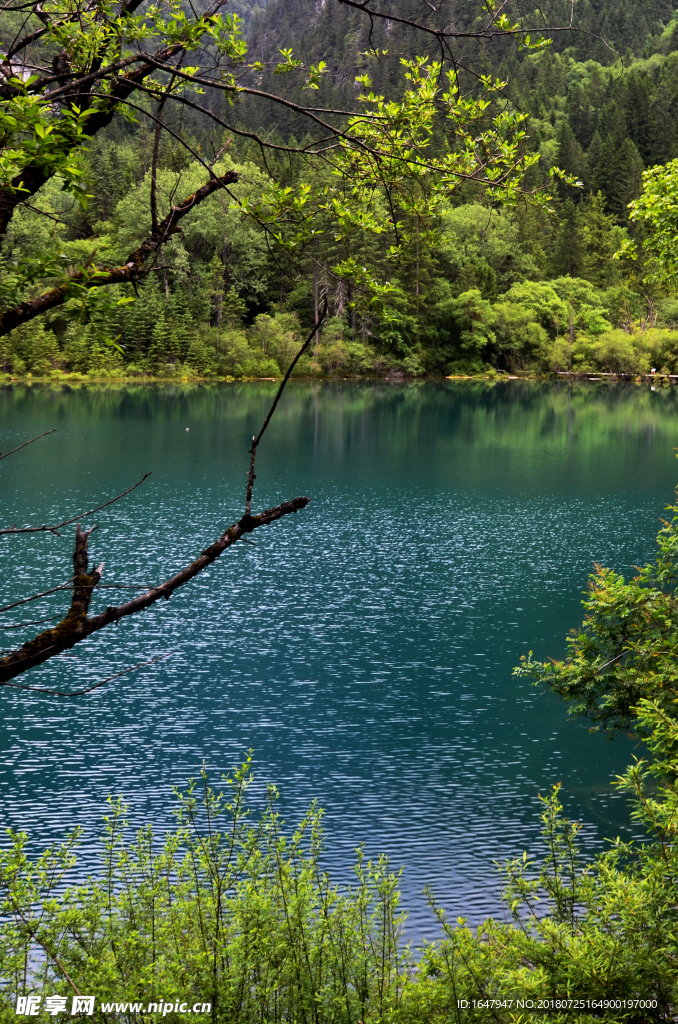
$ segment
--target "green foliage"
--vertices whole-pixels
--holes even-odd
[[[631,798],[637,823],[648,832],[639,845],[616,841],[607,852],[585,861],[577,848],[578,825],[563,818],[558,785],[543,801],[544,855],[537,861],[524,856],[504,866],[505,921],[487,920],[474,932],[461,917],[454,923],[431,901],[443,937],[417,952],[404,943],[404,918],[399,909],[399,883],[385,859],[368,864],[358,851],[353,885],[337,887],[321,868],[321,814],[314,806],[292,832],[276,813],[274,789],[257,817],[247,809],[246,792],[251,780],[249,761],[226,778],[220,793],[210,788],[205,771],[179,798],[178,827],[160,840],[149,826],[129,837],[122,803],[110,802],[100,874],[72,887],[64,887],[65,874],[74,870],[78,833],[33,860],[27,856],[27,835],[9,831],[9,843],[0,856],[1,921],[0,926],[0,1020],[14,1020],[17,995],[71,996],[74,988],[96,996],[94,1020],[181,1019],[175,1003],[199,1007],[214,1020],[245,1023],[303,1021],[315,1024],[441,1024],[525,1024],[536,1012],[546,1024],[562,1024],[576,1011],[578,1021],[650,1024],[671,1019],[678,994],[675,910],[678,857],[675,822],[678,809],[678,721],[656,702],[642,697],[633,711],[638,731],[647,736],[650,757],[636,761],[615,784]]]
[[[535,257],[520,241],[519,221],[502,212],[495,211],[476,202],[462,206],[443,209],[441,213],[440,241],[435,245],[446,276],[458,286],[460,292],[478,287],[485,298],[492,298],[505,291],[515,282],[541,276]]]
[[[321,815],[314,807],[291,834],[275,811],[276,792],[270,789],[266,808],[253,819],[244,802],[251,779],[248,761],[225,780],[221,793],[209,787],[205,771],[179,798],[177,830],[159,841],[150,827],[127,839],[123,805],[113,802],[106,822],[105,851],[101,876],[63,892],[64,871],[73,867],[77,833],[32,864],[26,853],[26,835],[12,833],[10,848],[0,855],[4,926],[0,926],[0,974],[12,992],[3,986],[1,1017],[13,1016],[15,993],[26,988],[49,994],[69,995],[69,976],[81,991],[97,993],[96,1019],[111,1019],[98,1003],[178,1001],[211,1005],[212,1019],[234,1022],[334,1021],[385,1021],[396,1015],[402,1002],[409,952],[399,944],[402,924],[396,878],[385,859],[369,864],[358,854],[353,885],[341,892],[320,869]],[[129,1011],[113,1014],[118,1020],[132,1017]],[[170,1011],[169,1022],[182,1017]]]
[[[643,190],[641,196],[631,204],[631,219],[641,223],[649,230],[644,240],[644,246],[650,257],[650,276],[660,280],[674,281],[678,264],[678,160],[672,160],[665,166],[650,167],[643,175]],[[630,254],[634,259],[637,253],[630,243],[621,250],[623,255]]]
[[[147,376],[273,376],[285,371],[291,345],[311,328],[317,296],[327,291],[333,321],[324,326],[317,351],[295,371],[309,375],[486,373],[492,370],[535,374],[563,370],[639,374],[653,366],[666,372],[678,371],[674,339],[656,331],[673,328],[671,272],[657,273],[659,245],[667,266],[674,257],[669,220],[661,241],[645,208],[658,188],[670,221],[672,164],[646,172],[649,189],[638,199],[638,166],[678,154],[670,112],[678,109],[678,58],[661,33],[646,43],[654,55],[635,60],[628,76],[620,75],[600,53],[522,51],[481,55],[493,69],[470,99],[428,59],[392,57],[409,46],[397,27],[392,41],[376,26],[381,61],[369,56],[360,14],[332,6],[336,26],[323,7],[309,20],[294,3],[278,29],[275,1],[253,17],[251,45],[265,82],[303,103],[303,88],[313,86],[317,102],[348,107],[356,98],[341,91],[357,68],[365,95],[364,110],[339,156],[341,174],[294,156],[266,160],[245,139],[213,137],[199,117],[184,109],[193,155],[187,154],[170,138],[161,137],[156,181],[158,216],[205,180],[205,167],[195,156],[226,146],[214,171],[236,170],[239,182],[193,209],[167,244],[157,266],[134,290],[128,285],[77,289],[63,310],[44,319],[59,344],[51,366],[67,371],[122,374],[126,365]],[[150,128],[117,117],[77,154],[89,200],[85,210],[74,200],[68,176],[54,171],[31,203],[12,217],[0,265],[0,311],[33,296],[42,284],[81,267],[114,267],[149,234],[153,136]],[[556,163],[582,179],[583,189],[559,182],[560,197],[551,211],[514,202],[518,173],[529,192]],[[475,181],[461,180],[475,158],[462,145],[467,130],[485,146],[484,170],[501,178],[501,204]],[[384,147],[383,133],[392,131],[387,171],[390,199],[377,182],[369,146]],[[270,138],[295,146],[307,128],[280,112]],[[281,37],[271,54],[257,53],[285,29],[302,39],[308,62],[302,69]],[[288,316],[296,319],[267,345],[262,324]],[[252,128],[254,109],[245,95],[238,107],[244,129]],[[173,17],[143,31],[190,31]],[[461,137],[439,132],[436,111],[463,133]],[[470,0],[457,12],[461,23],[473,25],[475,7]],[[511,114],[511,101],[531,114],[530,130]],[[4,360],[7,372],[26,373],[24,356]],[[117,344],[122,360],[87,354]],[[611,259],[634,245],[637,260]],[[516,142],[526,158],[513,166]],[[637,198],[630,223],[625,203]],[[265,46],[259,35],[268,17]]]
[[[463,293],[449,304],[449,313],[457,329],[462,357],[482,366],[482,357],[486,351],[495,341],[494,327],[495,319],[494,311],[490,302],[482,297],[481,292],[476,288]]]
[[[498,355],[504,365],[513,370],[539,365],[546,356],[549,349],[549,336],[543,325],[539,322],[534,310],[520,303],[507,301],[494,303],[495,331]]]
[[[535,662],[531,655],[525,659],[518,674],[532,676],[539,682],[545,683],[566,700],[573,702],[572,713],[588,715],[596,724],[609,728],[638,728],[636,709],[642,699],[653,702],[668,716],[678,719],[678,677],[676,666],[678,649],[678,506],[669,506],[668,511],[674,514],[659,531],[657,557],[629,581],[620,573],[599,566],[589,579],[588,590],[583,604],[587,614],[583,624],[568,640],[568,655],[563,661]]]

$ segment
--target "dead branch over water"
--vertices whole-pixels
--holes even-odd
[[[101,584],[104,565],[90,566],[88,544],[96,525],[83,530],[79,520],[108,506],[136,489],[149,474],[125,491],[94,509],[53,526],[46,525],[21,529],[15,527],[0,530],[0,534],[55,533],[62,527],[77,521],[73,559],[73,577],[55,588],[17,600],[1,608],[3,612],[61,590],[72,589],[70,606],[66,614],[56,626],[47,629],[0,659],[0,685],[18,685],[9,682],[25,672],[72,648],[83,640],[109,625],[146,610],[162,599],[169,600],[175,591],[187,584],[239,541],[248,542],[248,535],[260,527],[269,525],[306,507],[311,499],[306,496],[297,497],[254,515],[250,511],[255,478],[254,467],[257,448],[272,417],[296,363],[307,348],[327,315],[328,306],[326,298],[321,313],[283,378],[259,433],[252,439],[244,515],[227,529],[193,561],[164,582],[119,605],[110,605],[101,612],[90,616],[90,604],[97,588],[125,586],[116,584]],[[111,675],[93,686],[77,691],[69,692],[33,687],[20,688],[62,696],[79,696],[111,680],[158,659],[152,659]]]

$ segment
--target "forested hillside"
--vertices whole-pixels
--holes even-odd
[[[303,333],[313,324],[320,297],[327,291],[331,315],[299,371],[307,375],[403,374],[424,375],[572,370],[641,373],[651,368],[678,373],[678,304],[669,281],[649,283],[641,229],[629,219],[628,205],[639,195],[643,170],[678,157],[678,4],[670,0],[579,0],[573,30],[548,32],[552,45],[535,53],[508,38],[463,42],[457,56],[463,88],[472,91],[478,75],[491,73],[506,82],[494,104],[529,114],[525,146],[540,157],[525,183],[535,188],[555,165],[579,178],[582,186],[558,185],[549,212],[520,202],[515,209],[497,209],[474,184],[459,185],[433,217],[420,217],[408,243],[394,256],[385,235],[356,229],[338,236],[330,215],[316,210],[314,241],[293,256],[276,244],[273,235],[219,192],[194,211],[170,242],[161,266],[136,290],[120,284],[74,311],[68,304],[0,340],[2,367],[10,375],[67,372],[105,374],[276,376],[283,370]],[[301,102],[302,80],[264,70],[290,46],[307,63],[327,62],[314,97],[319,108],[354,109],[368,87],[355,77],[368,74],[375,92],[398,98],[407,86],[400,54],[436,56],[437,38],[394,21],[365,18],[357,9],[327,0],[273,0],[262,8],[238,0],[237,9],[246,13],[250,56],[262,62],[257,86]],[[5,290],[17,261],[66,259],[84,265],[95,251],[119,260],[147,231],[154,132],[148,121],[118,118],[91,142],[81,161],[90,201],[81,210],[55,177],[43,187],[41,199],[51,218],[25,207],[14,218],[2,252]],[[229,114],[242,133],[215,138],[215,125],[184,107],[180,129],[190,137],[193,155],[167,134],[160,140],[159,203],[199,182],[201,167],[194,157],[227,146],[219,167],[239,170],[238,198],[261,195],[272,177],[284,183],[332,189],[333,175],[292,156],[262,153],[246,132],[258,132],[270,140],[303,146],[307,122],[292,109],[256,106],[246,97]],[[482,7],[474,0],[454,4],[454,27],[472,29],[482,22]],[[556,0],[542,9],[550,28],[568,25],[570,3]],[[638,260],[612,259],[628,237],[637,241]],[[449,6],[427,14],[432,28],[451,15]],[[382,288],[377,294],[359,274],[365,267]],[[407,16],[408,4],[398,4],[393,15]],[[346,273],[346,260],[354,262],[356,274]]]

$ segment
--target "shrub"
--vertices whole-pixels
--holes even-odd
[[[195,336],[189,346],[186,359],[186,363],[199,375],[206,375],[217,374],[219,371],[219,356],[215,347],[211,345],[202,337]]]
[[[649,829],[648,841],[639,847],[617,841],[610,851],[586,862],[577,851],[578,826],[563,818],[558,786],[543,801],[543,831],[547,854],[539,863],[524,856],[504,867],[506,921],[488,920],[474,932],[461,918],[453,923],[431,902],[444,938],[425,945],[417,959],[404,941],[398,879],[384,858],[369,864],[358,853],[354,884],[339,889],[321,869],[321,814],[314,806],[291,834],[274,810],[275,790],[259,819],[248,818],[244,795],[251,780],[248,761],[227,780],[221,794],[210,789],[205,775],[179,798],[179,827],[159,844],[150,826],[128,839],[122,804],[113,802],[108,816],[101,875],[64,890],[64,874],[74,868],[78,834],[31,862],[25,833],[10,833],[10,847],[0,854],[0,1021],[15,1022],[16,995],[71,996],[74,989],[97,996],[93,1018],[102,1024],[160,1017],[173,1024],[185,1018],[175,1004],[209,1004],[211,1020],[234,1024],[450,1024],[517,1024],[534,1019],[535,1008],[544,1024],[566,1024],[575,1008],[578,1021],[636,1024],[673,1020],[678,993],[675,916],[678,840],[676,836],[678,723],[653,702],[641,699],[635,713],[655,759],[636,762],[618,783],[635,801],[637,818]],[[155,1013],[140,1009],[163,1000],[164,1008]]]
[[[642,335],[630,335],[621,330],[617,329],[600,334],[591,348],[592,359],[596,367],[612,373],[627,374],[646,374],[650,368],[650,355],[647,350],[646,341]]]
[[[354,375],[367,372],[372,368],[371,352],[362,342],[349,340],[344,337],[345,325],[339,318],[333,318],[323,330],[319,350],[319,361],[322,371],[327,374],[341,374]]]
[[[502,297],[503,301],[521,306],[530,312],[530,320],[540,323],[544,328],[553,333],[558,333],[566,329],[569,322],[569,308],[567,302],[562,299],[554,289],[550,283],[540,282],[526,282],[514,285]]]
[[[488,349],[494,345],[496,339],[494,334],[495,318],[494,309],[490,302],[482,298],[481,292],[477,289],[471,289],[461,294],[458,298],[439,304],[441,311],[443,306],[453,322],[453,326],[463,357],[473,364],[479,363]]]
[[[266,360],[274,359],[277,364],[276,374],[282,371],[286,370],[298,348],[301,340],[298,320],[295,314],[277,312],[272,316],[262,314],[256,317],[254,323],[249,332],[249,342],[252,349]]]
[[[535,321],[532,310],[512,302],[494,303],[496,344],[499,359],[508,369],[519,369],[535,362],[541,362],[548,348],[549,338],[543,326]]]
[[[244,795],[251,779],[248,762],[227,780],[221,794],[209,788],[205,774],[179,800],[179,828],[159,846],[150,827],[127,842],[123,806],[113,803],[107,826],[102,877],[60,893],[64,871],[73,867],[77,834],[33,864],[26,858],[26,836],[13,833],[11,848],[0,857],[4,923],[0,928],[0,1002],[13,1018],[14,994],[25,986],[45,994],[70,995],[67,974],[82,992],[95,993],[99,1002],[164,1002],[211,1003],[213,1021],[235,1022],[385,1021],[393,1018],[402,1003],[408,950],[399,945],[398,884],[385,859],[370,865],[358,856],[355,884],[343,892],[331,883],[318,864],[321,844],[320,812],[313,807],[292,835],[287,833],[274,808],[275,792],[270,790],[268,805],[256,823],[247,818]],[[97,1004],[96,1019],[129,1019],[133,1013],[105,1013]],[[183,1017],[172,1011],[163,1015],[170,1023]]]
[[[218,354],[220,372],[240,377],[242,365],[252,357],[245,333],[240,330],[228,330],[217,336],[215,347]]]
[[[582,859],[577,844],[579,826],[563,817],[557,785],[542,801],[545,854],[538,862],[524,856],[504,866],[505,920],[488,920],[474,932],[462,918],[453,922],[430,900],[444,937],[423,947],[418,959],[404,942],[398,878],[384,858],[370,864],[358,853],[353,885],[338,888],[321,868],[321,812],[313,805],[296,830],[288,830],[276,812],[274,788],[258,817],[250,816],[245,799],[251,780],[250,759],[225,780],[221,793],[210,788],[205,770],[178,799],[178,827],[159,843],[150,825],[129,839],[122,803],[110,803],[100,876],[66,889],[63,878],[74,867],[78,833],[31,861],[25,834],[10,832],[8,846],[0,855],[0,1021],[15,1022],[16,995],[69,996],[73,990],[97,996],[93,1020],[107,1024],[159,1016],[174,1024],[184,1017],[175,1004],[209,1003],[213,1024],[518,1024],[538,1019],[545,1024],[566,1024],[575,1012],[579,1023],[644,1024],[675,1021],[678,1002],[678,704],[678,504],[658,535],[658,556],[631,580],[599,565],[590,580],[583,625],[570,636],[564,661],[534,662],[530,654],[516,672],[544,683],[600,726],[629,730],[648,747],[615,784],[631,799],[635,819],[646,831],[645,842],[617,842],[593,859]],[[163,997],[162,1011],[141,1010]]]
[[[663,372],[678,373],[678,330],[660,329],[648,329],[643,335],[644,342],[650,354],[652,366]]]

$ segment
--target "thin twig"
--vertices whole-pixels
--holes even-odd
[[[38,527],[33,527],[19,528],[15,527],[0,529],[0,535],[17,534],[39,532],[51,532],[58,536],[58,530],[88,516],[96,513],[128,494],[142,484],[152,473],[148,471],[137,483],[113,498],[98,507],[64,521],[54,526],[43,525]]]
[[[31,439],[23,444],[12,450],[0,456],[0,460],[6,458],[37,440],[52,433],[56,432],[56,428],[45,432]]]
[[[10,610],[16,607],[32,601],[66,589],[70,588],[76,577],[73,577],[65,583],[49,590],[15,602],[14,603],[0,608],[0,613]]]
[[[320,326],[327,316],[328,308],[328,302],[327,295],[325,295],[323,308],[309,335],[290,364],[282,381],[258,435],[252,439],[252,445],[250,451],[251,458],[247,483],[245,516],[249,516],[251,509],[252,494],[254,482],[256,478],[254,471],[256,454],[256,450],[271,419],[285,387],[296,364],[315,336]]]
[[[601,666],[600,666],[594,670],[594,675],[599,673],[617,662],[632,650],[632,648],[628,648],[622,652],[618,655]]]
[[[149,660],[143,663],[139,663],[108,677],[94,685],[83,690],[70,692],[54,690],[49,688],[35,687],[9,682],[1,684],[7,686],[33,692],[45,693],[50,695],[70,697],[82,696],[119,677],[133,671],[164,659],[170,656],[171,652]]]
[[[0,630],[12,630],[21,628],[32,625],[44,623],[62,617],[61,612],[56,614],[39,620],[33,620],[21,623],[9,625],[0,626]]]
[[[110,584],[100,584],[96,584],[96,589],[137,589],[148,590],[153,589],[153,585],[143,584],[130,584],[126,585]]]

